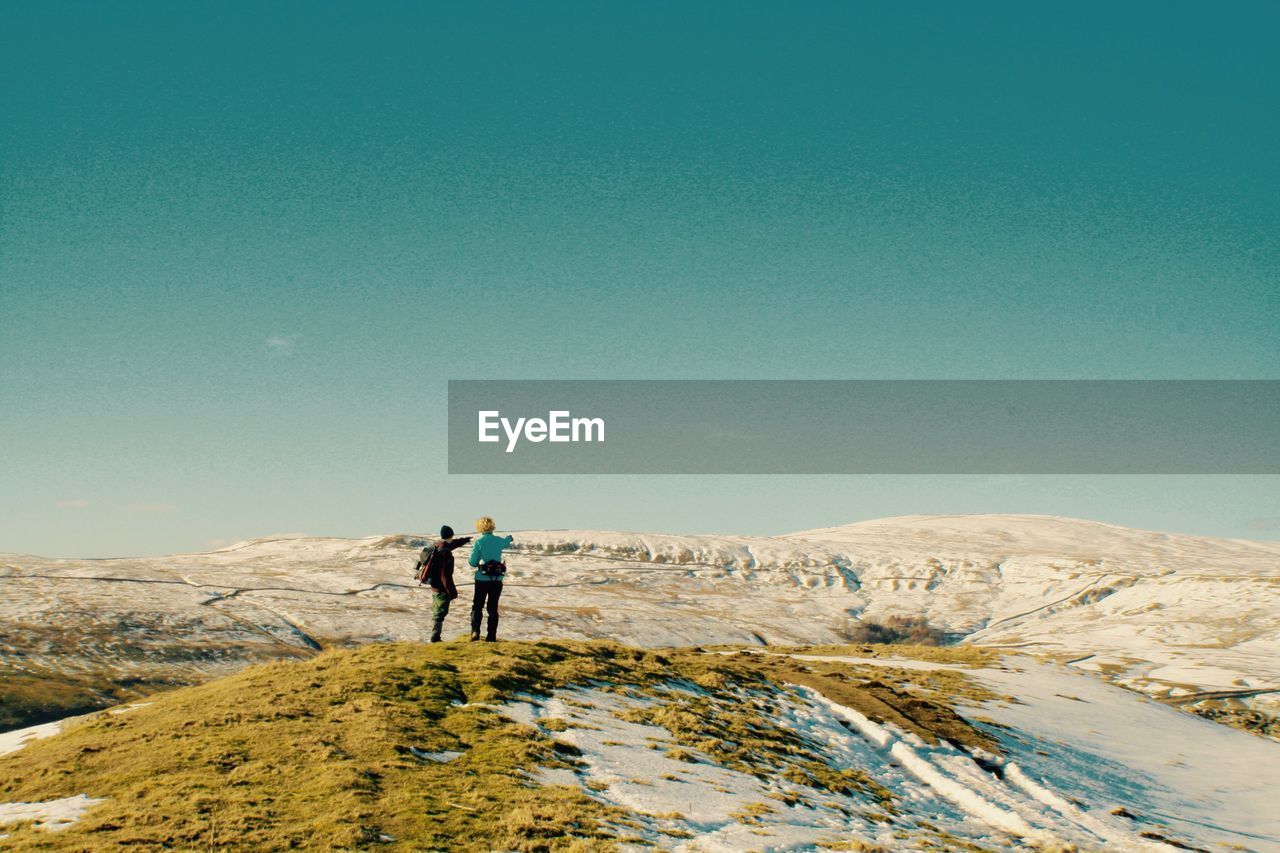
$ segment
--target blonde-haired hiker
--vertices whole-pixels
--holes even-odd
[[[506,567],[502,560],[503,550],[513,544],[512,536],[499,537],[494,534],[496,524],[492,518],[486,516],[477,520],[476,529],[482,535],[475,540],[468,563],[476,569],[472,612],[471,641],[479,641],[482,616],[486,610],[488,616],[485,640],[491,642],[495,641],[499,621],[498,604],[502,590]]]

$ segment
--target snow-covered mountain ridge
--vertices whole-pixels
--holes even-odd
[[[839,643],[858,620],[878,620],[895,613],[918,616],[965,642],[1051,654],[1157,697],[1252,707],[1274,714],[1280,679],[1280,543],[1179,536],[1045,515],[904,516],[772,537],[641,534],[592,531],[518,531],[503,606],[502,635],[513,638],[607,638],[645,646],[711,643]],[[0,556],[0,665],[20,670],[195,681],[270,657],[309,655],[320,645],[377,640],[424,640],[429,630],[429,595],[411,582],[411,560],[424,537],[401,535],[360,539],[304,538],[255,540],[208,553],[144,559],[67,560]],[[466,632],[467,588],[445,635]]]

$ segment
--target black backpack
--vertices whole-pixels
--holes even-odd
[[[435,587],[439,582],[439,561],[435,559],[439,552],[433,545],[424,548],[415,566],[415,578],[420,585],[427,584]]]

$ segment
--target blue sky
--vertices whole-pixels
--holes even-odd
[[[465,525],[483,511],[509,527],[582,527],[768,533],[910,512],[1048,512],[1186,532],[1273,538],[1280,534],[1280,483],[1275,477],[1191,478],[449,478],[445,473],[445,380],[457,378],[1280,378],[1280,109],[1279,9],[1273,4],[1016,4],[1012,3],[616,4],[40,4],[1,2],[0,16],[0,433],[5,451],[0,499],[0,551],[72,555],[167,552],[276,532],[351,535]]]

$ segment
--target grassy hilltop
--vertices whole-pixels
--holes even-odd
[[[0,759],[0,802],[40,802],[82,794],[105,800],[72,826],[56,833],[24,823],[0,827],[7,846],[21,850],[90,850],[119,845],[137,849],[431,849],[492,850],[607,849],[620,842],[644,843],[635,812],[599,801],[574,784],[539,784],[537,771],[571,770],[580,759],[578,749],[554,737],[572,721],[516,722],[495,706],[507,700],[543,696],[570,685],[588,686],[619,696],[651,700],[624,713],[629,720],[663,728],[669,735],[648,746],[682,762],[708,762],[761,779],[788,779],[789,791],[778,800],[839,795],[853,807],[884,822],[894,821],[896,795],[857,769],[827,764],[799,733],[774,724],[771,701],[802,684],[877,721],[890,721],[922,738],[997,750],[989,738],[951,711],[954,702],[988,697],[955,670],[874,669],[861,672],[847,664],[729,652],[733,649],[641,650],[606,642],[505,642],[496,644],[383,644],[326,652],[308,660],[268,663],[204,684],[157,695],[149,705],[120,713],[105,712]],[[826,649],[850,655],[907,654],[943,661],[994,664],[994,655],[976,650],[861,646]],[[744,824],[776,805],[762,802],[738,817]],[[432,760],[432,753],[462,753],[451,761]]]

